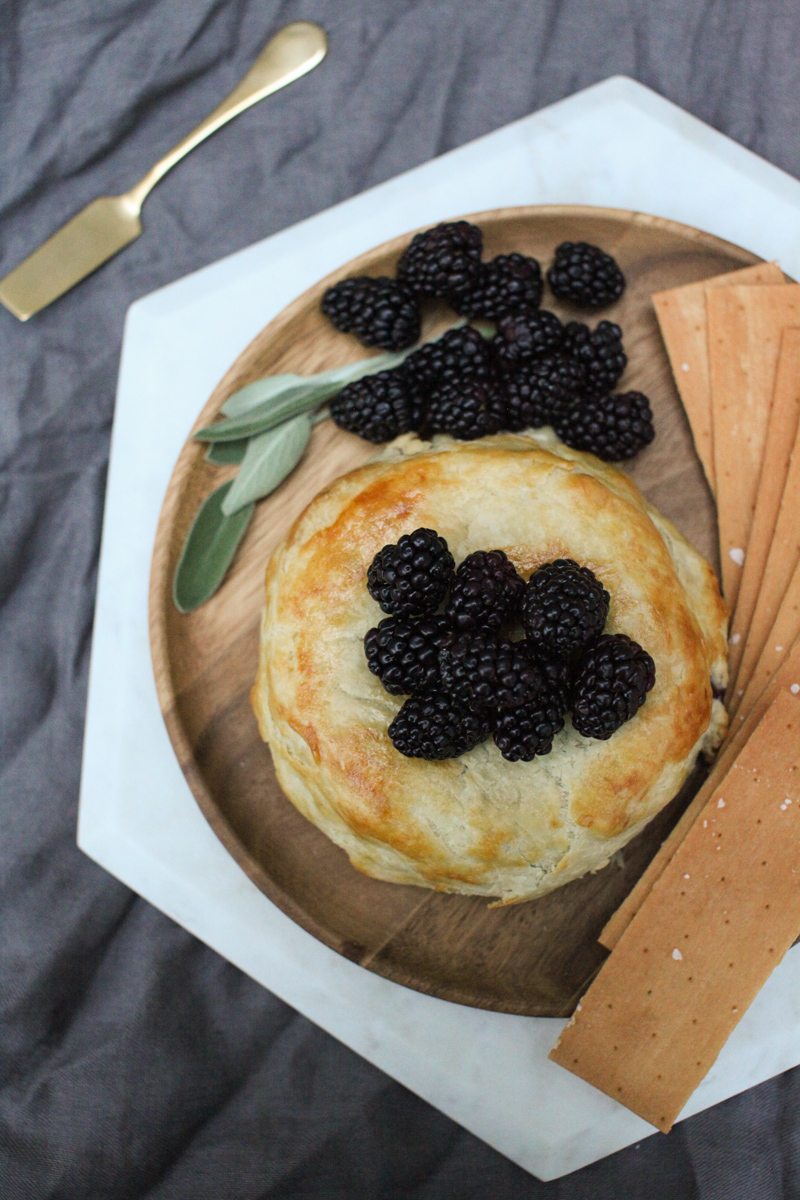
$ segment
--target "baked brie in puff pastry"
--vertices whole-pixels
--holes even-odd
[[[725,688],[727,612],[711,568],[665,517],[648,504],[629,477],[592,456],[568,449],[546,430],[524,435],[503,434],[465,443],[439,437],[429,444],[408,435],[391,444],[378,459],[340,478],[311,502],[268,563],[258,676],[251,697],[262,735],[270,746],[279,782],[294,806],[345,850],[358,870],[382,880],[497,898],[504,904],[525,901],[599,868],[678,792],[701,751],[714,752],[726,729],[727,713],[713,694]],[[436,761],[404,757],[393,747],[386,730],[405,697],[389,695],[366,666],[363,635],[384,616],[366,588],[367,569],[380,548],[420,526],[438,530],[459,562],[476,549],[501,548],[526,580],[540,563],[566,557],[592,569],[611,597],[605,633],[624,633],[641,644],[656,662],[656,683],[639,712],[606,741],[581,737],[567,720],[550,753],[526,762],[507,762],[491,739],[458,758]]]

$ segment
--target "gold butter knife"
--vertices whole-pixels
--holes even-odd
[[[120,195],[100,197],[87,206],[0,281],[0,303],[23,322],[59,297],[138,237],[142,230],[140,215],[143,202],[156,183],[192,149],[239,113],[313,69],[327,55],[326,33],[317,24],[301,21],[287,25],[269,41],[241,82],[213,112],[167,154],[129,191]]]

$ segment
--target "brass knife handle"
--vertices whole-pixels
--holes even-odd
[[[152,188],[172,167],[201,142],[234,117],[262,99],[297,79],[312,69],[324,58],[327,51],[327,37],[321,27],[311,22],[299,21],[287,25],[269,41],[242,80],[219,106],[169,152],[161,158],[127,194],[132,207],[138,212],[144,200]]]

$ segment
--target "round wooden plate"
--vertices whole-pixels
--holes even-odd
[[[159,699],[172,743],[197,802],[221,841],[254,882],[298,924],[344,956],[398,983],[456,1002],[511,1013],[545,1016],[567,1016],[607,953],[596,943],[599,931],[637,879],[694,790],[691,785],[606,868],[522,906],[489,910],[486,901],[375,881],[354,870],[345,854],[294,809],[276,783],[269,750],[260,738],[248,697],[255,676],[264,570],[273,549],[314,494],[339,475],[369,459],[375,448],[327,422],[317,425],[306,458],[278,491],[260,505],[226,582],[213,599],[191,615],[178,614],[171,600],[172,577],[184,539],[201,500],[235,471],[206,464],[203,444],[186,442],[165,496],[155,543],[150,586],[151,647]],[[468,217],[485,231],[484,259],[517,250],[548,264],[556,245],[565,240],[595,242],[617,258],[628,280],[622,301],[600,315],[621,323],[629,364],[621,386],[645,391],[654,408],[657,438],[628,468],[641,489],[713,563],[718,553],[715,511],[674,386],[650,301],[650,293],[759,262],[754,255],[695,229],[641,213],[581,207],[551,206],[499,210]],[[392,274],[408,235],[370,251],[306,292],[269,324],[235,362],[200,413],[195,429],[211,423],[230,394],[263,375],[285,371],[309,374],[371,355],[354,338],[337,333],[318,310],[321,293],[334,280],[353,274]],[[454,315],[442,305],[427,311],[423,338],[453,322]],[[587,319],[560,306],[546,291],[544,304],[566,318]]]

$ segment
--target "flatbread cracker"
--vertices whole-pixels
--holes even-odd
[[[743,706],[732,724],[729,734],[707,780],[690,803],[631,891],[612,915],[598,938],[601,945],[610,950],[614,949],[633,918],[639,910],[693,824],[704,808],[711,793],[725,775],[782,687],[800,687],[800,637],[792,647],[783,664],[761,694],[753,697],[746,710]]]
[[[735,674],[731,671],[732,684],[729,693],[729,703],[733,712],[737,709],[765,645],[800,557],[800,526],[797,516],[800,493],[800,429],[794,437],[778,513],[773,529],[767,531],[767,519],[757,534],[762,506],[762,492],[769,490],[771,473],[779,474],[784,460],[785,450],[766,451],[753,529],[751,553],[745,565],[736,616],[732,630],[729,662],[732,668],[739,666]],[[776,383],[775,406],[781,406],[780,394],[784,388],[789,405],[800,405],[800,330],[787,330],[784,334]],[[745,624],[745,604],[749,589],[755,590],[755,600],[749,622]],[[766,560],[759,571],[759,563],[766,548]],[[759,541],[764,538],[766,547]]]
[[[744,285],[778,285],[784,283],[785,277],[777,263],[761,263],[705,280],[656,293],[652,297],[657,317],[678,391],[690,422],[696,449],[712,491],[715,487],[712,419],[707,346],[705,288]]]
[[[741,699],[738,712],[746,713],[769,684],[771,679],[784,664],[795,641],[800,635],[800,561],[793,573],[774,622],[765,641],[764,647]]]
[[[778,286],[707,288],[708,342],[714,440],[714,455],[723,591],[730,608],[735,608],[752,523],[770,413],[782,333],[788,327],[800,325],[800,285],[786,284]]]
[[[711,798],[593,983],[549,1056],[666,1133],[715,1061],[726,1040],[794,940],[800,928],[800,872],[796,871],[800,818],[800,696],[784,686]]]
[[[800,556],[800,536],[796,515],[800,484],[800,451],[797,447],[798,427],[800,423],[800,328],[783,330],[773,397],[754,515],[735,613],[732,620],[729,652],[730,696],[735,696],[735,688],[746,684],[749,676],[742,674],[742,684],[737,679],[746,644],[752,641],[760,649],[772,624],[792,571]],[[783,508],[785,527],[791,512],[791,531],[785,528],[778,541],[778,517]],[[755,614],[761,588],[769,594],[756,621]],[[766,566],[770,556],[774,557],[773,578],[767,579]],[[794,459],[794,476],[789,480],[790,465]],[[787,504],[782,504],[786,488]]]

